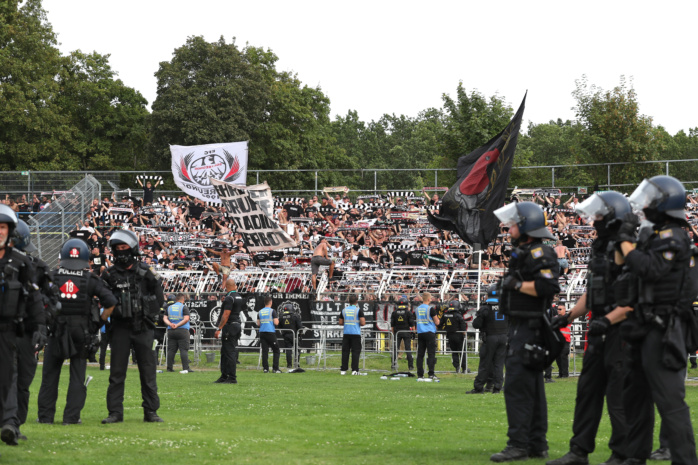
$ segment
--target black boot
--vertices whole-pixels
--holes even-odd
[[[546,465],[588,465],[589,463],[587,456],[570,451],[568,453],[561,457],[557,459],[546,462]]]
[[[671,451],[666,447],[661,447],[651,453],[649,459],[652,460],[670,461],[671,459]]]
[[[123,422],[123,416],[122,416],[115,414],[109,414],[108,418],[103,419],[101,423],[104,424],[110,424]]]
[[[524,460],[528,460],[528,450],[511,446],[507,446],[505,449],[498,453],[494,454],[489,459],[494,462],[504,462]]]
[[[144,413],[144,422],[164,422],[164,420],[160,417],[159,417],[155,411],[150,411],[146,410]]]

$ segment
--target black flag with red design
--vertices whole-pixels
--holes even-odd
[[[439,229],[455,231],[469,245],[480,244],[483,248],[499,234],[499,222],[493,212],[503,205],[506,194],[520,127],[525,106],[526,95],[522,102],[514,116],[505,129],[481,147],[466,155],[460,157],[457,166],[458,182],[443,196],[441,210],[436,214],[428,213],[429,222]]]

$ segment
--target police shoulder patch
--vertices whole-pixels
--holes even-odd
[[[659,235],[661,239],[666,239],[672,237],[673,237],[673,232],[671,229],[667,229],[659,232]]]
[[[690,259],[689,263],[689,267],[695,267],[695,258],[692,256]]]
[[[532,249],[531,252],[531,253],[534,258],[541,258],[543,255],[543,251],[541,247],[537,247],[539,248]]]
[[[662,253],[662,256],[667,260],[671,260],[673,259],[675,254],[674,253],[673,251],[666,251]]]
[[[541,269],[540,272],[543,277],[547,279],[552,279],[553,277],[552,271],[549,269]]]

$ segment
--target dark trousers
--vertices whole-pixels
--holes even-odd
[[[449,349],[452,353],[452,364],[457,371],[465,372],[466,368],[466,356],[464,350],[463,343],[465,339],[464,333],[452,332],[450,333],[446,333]]]
[[[422,333],[418,333],[417,364],[417,371],[418,377],[424,377],[424,361],[425,351],[427,354],[427,358],[428,376],[434,376],[434,369],[436,362],[436,334],[431,332],[424,332]]]
[[[529,368],[523,365],[522,351],[525,344],[530,343],[542,344],[534,330],[529,328],[527,320],[522,321],[510,327],[509,348],[505,360],[506,378],[504,391],[508,425],[508,445],[514,447],[521,448],[536,452],[549,450],[546,437],[548,427],[547,412],[547,407],[542,370]]]
[[[112,331],[110,343],[111,347],[111,368],[107,393],[107,405],[109,414],[123,417],[123,406],[125,382],[131,349],[132,346],[136,356],[141,386],[142,406],[145,411],[157,411],[161,405],[157,391],[156,372],[157,365],[152,347],[154,338],[154,329],[144,329],[138,333],[134,333],[127,321],[115,321],[112,325]]]
[[[272,349],[273,357],[273,363],[272,368],[274,371],[279,370],[279,366],[280,350],[276,334],[275,332],[260,332],[261,351],[262,365],[265,370],[269,370],[268,355],[270,347]]]
[[[507,340],[508,338],[506,334],[487,335],[485,342],[481,343],[479,355],[480,356],[478,372],[474,382],[474,389],[478,391],[484,390],[485,386],[491,384],[493,391],[501,391],[503,383],[503,376],[504,362],[506,354]]]
[[[100,332],[100,347],[99,362],[100,368],[104,368],[106,360],[106,353],[110,338],[111,331],[104,332]]]
[[[232,380],[236,380],[236,372],[238,352],[237,346],[241,335],[241,327],[240,323],[232,323],[226,325],[222,331],[221,337],[222,341],[221,350],[221,361],[220,365],[221,369],[221,377]]]
[[[647,459],[650,455],[653,442],[654,414],[654,403],[659,411],[672,457],[672,463],[694,465],[698,464],[695,441],[689,408],[685,401],[685,382],[686,368],[676,371],[666,368],[662,362],[662,343],[663,331],[653,327],[644,339],[631,345],[630,369],[624,384],[623,400],[628,426],[626,450],[629,456],[638,459]],[[684,340],[674,342],[680,347],[684,345]],[[683,334],[674,334],[683,340]]]
[[[21,338],[16,338],[16,365],[11,379],[12,383],[4,405],[3,425],[11,425],[18,429],[26,421],[30,394],[29,389],[34,377],[37,365],[37,360],[34,354],[34,349],[31,343],[33,334],[29,333]],[[0,337],[4,337],[6,333],[0,333]],[[2,357],[6,356],[3,352]]]
[[[398,369],[398,356],[399,352],[400,344],[403,343],[406,356],[408,363],[408,368],[413,369],[414,365],[413,360],[413,356],[411,350],[412,337],[412,333],[405,330],[399,330],[395,335],[395,345],[393,353],[393,365],[394,369]]]
[[[300,351],[296,348],[296,353],[295,362],[293,359],[294,346],[295,332],[283,331],[283,339],[285,351],[286,360],[288,368],[297,367],[299,366]]]
[[[23,424],[26,422],[30,393],[29,388],[34,378],[37,365],[37,361],[32,343],[32,334],[30,333],[23,337],[16,339],[16,368],[12,380],[12,385],[5,404],[5,408],[3,420],[3,425],[9,424],[18,429]]]
[[[558,376],[562,378],[569,377],[569,363],[570,347],[570,343],[568,342],[563,345],[562,350],[558,356],[556,361],[558,368]]]
[[[52,336],[49,340],[44,352],[44,359],[42,373],[42,380],[38,398],[38,418],[40,422],[52,423],[54,421],[60,376],[63,364],[66,359],[70,359],[69,371],[70,375],[65,407],[63,415],[63,422],[76,423],[80,418],[80,414],[85,404],[87,388],[84,386],[87,362],[84,350],[86,323],[82,325],[72,325],[64,327],[71,341],[72,353],[66,353],[65,345],[59,337]]]
[[[351,371],[359,371],[359,361],[361,350],[361,335],[345,334],[344,333],[342,341],[342,357],[340,371],[347,371],[349,363],[349,356],[351,352]]]
[[[16,350],[16,338],[14,328],[6,330],[0,331],[0,411],[4,412],[7,398],[11,388],[15,370]]]
[[[189,370],[189,364],[188,351],[190,347],[190,334],[188,329],[179,327],[181,328],[167,330],[167,336],[168,340],[167,349],[167,369],[172,369],[173,367],[175,356],[179,349],[183,370]]]
[[[627,428],[623,400],[623,386],[625,377],[624,352],[625,344],[620,337],[619,327],[615,324],[607,333],[605,338],[590,336],[588,346],[584,355],[582,370],[578,381],[573,426],[573,436],[570,441],[570,449],[590,455],[595,449],[595,439],[602,416],[605,397],[612,429],[608,447],[619,456],[626,457],[624,446]]]

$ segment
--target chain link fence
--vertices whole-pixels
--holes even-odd
[[[48,206],[38,213],[32,216],[28,221],[31,233],[31,240],[38,250],[39,257],[47,263],[53,269],[58,263],[59,252],[64,241],[69,237],[69,233],[76,229],[76,224],[82,223],[93,199],[101,197],[101,183],[91,175],[86,175],[81,178],[75,178],[78,182],[59,196]]]

